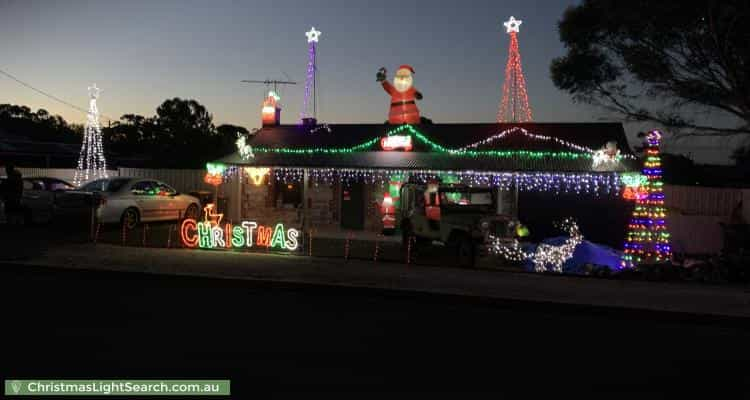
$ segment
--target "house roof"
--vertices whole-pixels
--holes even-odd
[[[0,140],[0,154],[36,154],[45,155],[49,154],[58,155],[66,155],[77,156],[80,149],[80,144],[72,144],[48,142],[38,142],[26,140]]]
[[[313,127],[296,125],[285,125],[261,128],[248,143],[253,147],[254,157],[245,161],[236,153],[218,160],[227,164],[290,167],[370,168],[455,170],[589,172],[593,170],[590,149],[601,149],[607,142],[614,141],[622,154],[632,157],[622,125],[618,123],[529,123],[507,124],[490,123],[486,124],[429,124],[409,126],[398,126],[383,124],[336,124]],[[414,147],[411,152],[381,151],[378,139],[393,134],[411,134]],[[632,159],[625,159],[617,169],[623,171],[636,169]]]

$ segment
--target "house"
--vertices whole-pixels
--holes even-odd
[[[216,162],[226,165],[227,187],[223,190],[231,205],[228,215],[236,220],[250,219],[266,224],[282,223],[299,229],[360,230],[379,232],[382,228],[379,206],[388,194],[397,201],[399,186],[410,179],[425,182],[438,179],[467,185],[492,187],[498,192],[498,213],[518,214],[519,206],[523,209],[523,193],[537,193],[546,199],[542,207],[551,207],[561,195],[574,205],[578,196],[598,202],[620,201],[621,174],[639,171],[639,165],[628,145],[622,125],[618,123],[477,123],[473,124],[440,124],[394,125],[384,124],[266,125],[250,138],[241,138],[243,147]]]

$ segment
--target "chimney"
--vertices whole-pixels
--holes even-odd
[[[268,97],[264,100],[262,110],[262,126],[276,126],[280,125],[281,106],[279,102],[280,98],[274,91],[269,91]]]

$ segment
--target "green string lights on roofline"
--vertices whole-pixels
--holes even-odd
[[[259,153],[272,153],[295,154],[333,154],[352,153],[362,151],[372,146],[378,142],[380,138],[376,138],[355,146],[347,148],[279,148],[257,147],[253,148],[254,152]]]
[[[585,152],[557,151],[506,150],[485,150],[451,149],[434,142],[417,130],[412,126],[407,124],[398,127],[386,133],[386,136],[392,136],[406,131],[435,152],[442,153],[449,155],[469,157],[484,157],[507,158],[511,157],[534,158],[590,159],[592,158],[592,154]],[[365,151],[379,142],[380,138],[377,137],[352,147],[332,148],[317,147],[313,148],[282,148],[254,147],[253,150],[258,153],[269,153],[292,154],[310,155],[323,154],[345,154]]]
[[[512,157],[535,158],[546,158],[544,157],[571,159],[591,159],[591,155],[579,153],[567,152],[534,151],[520,150],[487,150],[489,151],[441,152],[449,155],[471,157],[487,157],[505,158]],[[329,154],[343,154],[356,153],[357,151],[347,148],[253,148],[256,153],[302,154],[310,155]]]

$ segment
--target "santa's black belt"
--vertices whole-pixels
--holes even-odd
[[[415,104],[415,101],[411,100],[413,101],[409,101],[393,102],[392,101],[391,106],[395,106],[411,104]]]

